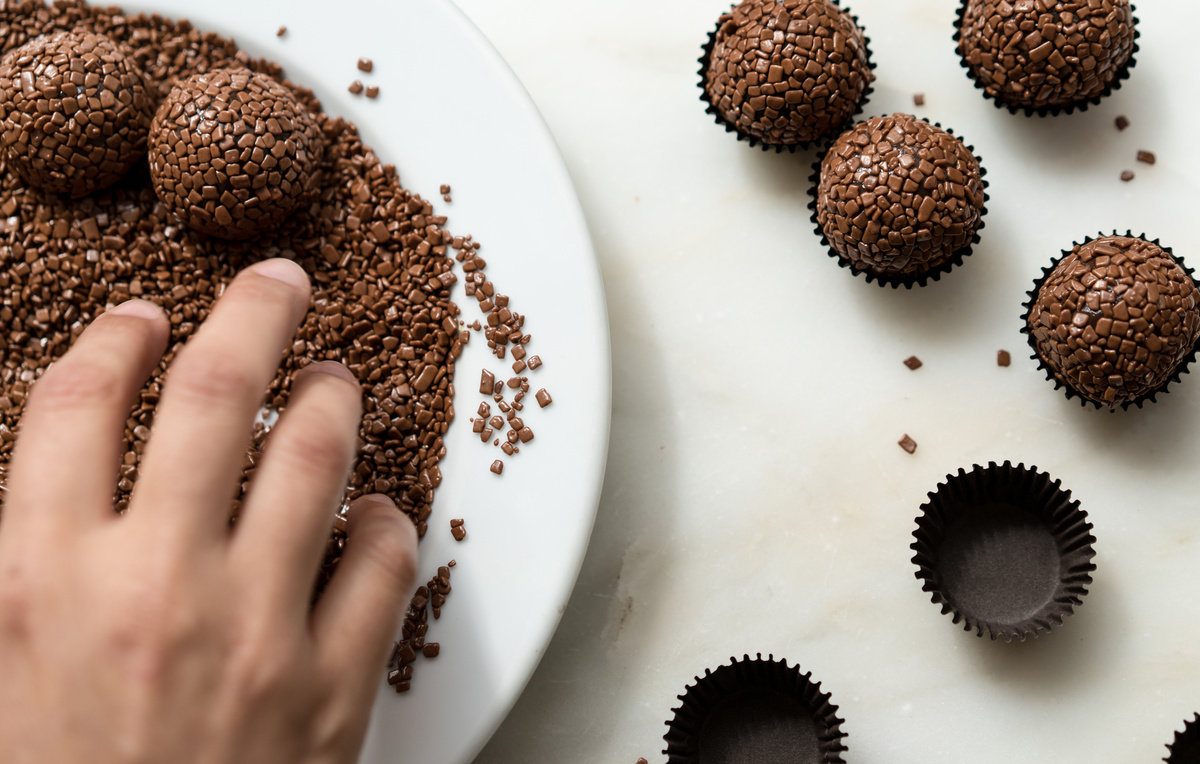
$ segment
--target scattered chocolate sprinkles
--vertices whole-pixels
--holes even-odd
[[[1011,354],[1006,350],[1001,349],[997,353],[997,364],[1001,367],[1009,367],[1011,363]]]
[[[498,475],[502,474],[504,466],[503,461],[499,460],[495,460],[492,464],[490,468],[491,472]]]
[[[535,396],[540,408],[544,408],[552,403],[553,400],[549,393],[544,388],[538,390]]]
[[[373,62],[370,58],[360,57],[357,62],[357,68],[361,71],[369,73],[373,71]]]
[[[440,653],[440,643],[425,641],[428,630],[428,614],[431,609],[435,620],[440,619],[441,610],[451,589],[450,580],[450,569],[456,563],[452,560],[449,564],[438,568],[438,572],[423,586],[418,587],[404,614],[400,640],[395,643],[386,667],[388,671],[388,683],[395,687],[397,693],[410,691],[414,665],[419,653],[427,659],[437,657]]]
[[[1123,182],[1128,182],[1134,179],[1135,175],[1133,171],[1129,170],[1126,170],[1122,172],[1120,177]]]
[[[281,25],[276,32],[276,36],[280,37],[284,36],[287,32],[287,27]]]
[[[913,101],[915,106],[923,106],[925,103],[925,93],[915,93],[913,97]]]
[[[903,363],[911,370],[915,370],[921,368],[923,364],[921,360],[917,356],[913,355],[906,359]]]
[[[351,93],[356,95],[363,92],[364,86],[361,81],[356,79],[349,85],[348,90]]]
[[[914,453],[917,447],[917,443],[906,433],[898,443],[899,446],[905,451],[910,454]]]
[[[1118,131],[1124,131],[1131,124],[1129,119],[1124,115],[1118,115],[1115,119],[1115,126]]]
[[[366,97],[370,99],[374,99],[378,97],[380,89],[378,86],[373,85],[366,87],[365,92]]]
[[[450,526],[452,535],[456,541],[462,541],[466,536],[464,521],[463,519],[452,519],[450,522]]]
[[[1155,164],[1156,160],[1156,156],[1153,152],[1145,150],[1139,150],[1137,154],[1137,161],[1151,165]]]

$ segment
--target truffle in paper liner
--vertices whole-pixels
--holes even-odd
[[[1162,760],[1171,764],[1200,764],[1200,714],[1196,714],[1191,720],[1186,720],[1184,730],[1175,732],[1174,741],[1166,746],[1170,754]]]
[[[801,673],[799,666],[788,667],[786,660],[763,659],[759,653],[754,660],[745,655],[741,661],[731,657],[731,663],[705,673],[681,695],[665,736],[668,764],[826,764],[844,764],[840,753],[847,749],[841,740],[847,735],[839,729],[844,721],[836,715],[837,707],[830,702],[830,696],[811,680],[811,673]]]
[[[1036,468],[1008,463],[973,467],[969,473],[960,468],[929,494],[916,521],[913,562],[918,568],[916,575],[934,602],[966,630],[996,638],[1024,640],[1062,622],[1082,600],[1094,569],[1092,526],[1067,489]]]
[[[1008,0],[1000,4],[1009,8],[1009,15],[996,33],[1000,51],[991,51],[964,43],[964,23],[969,6],[998,5],[994,0],[961,0],[956,19],[954,40],[961,64],[975,85],[998,109],[1006,108],[1013,114],[1053,116],[1087,110],[1090,105],[1097,105],[1121,85],[1135,65],[1140,33],[1134,7],[1128,0],[1116,0],[1117,5],[1129,7],[1116,51],[1101,51],[1101,56],[1065,56],[1058,48],[1061,44],[1076,47],[1071,37],[1079,32],[1055,34],[1053,41],[1046,37],[1048,28],[1062,28],[1042,23],[1043,5],[1032,0]],[[1036,100],[1042,96],[1062,71],[1067,73],[1066,81],[1084,88],[1084,92],[1065,102],[1036,105]],[[993,74],[983,74],[983,65],[994,63],[999,52],[1017,61],[1017,55],[1029,62],[1032,73],[1029,77],[1016,78],[997,67]],[[1011,83],[1019,84],[1022,93],[1035,87],[1039,90],[1032,103],[1023,103]],[[1037,28],[1028,34],[1019,25],[1017,16],[1031,19]],[[1100,69],[1107,81],[1087,85],[1087,80]],[[1078,19],[1073,18],[1070,27],[1078,26]],[[1003,96],[1006,92],[1016,100],[1010,101]]]
[[[1022,328],[1034,352],[1032,356],[1057,388],[1062,387],[1068,399],[1078,396],[1082,404],[1113,410],[1152,402],[1186,371],[1200,346],[1200,288],[1189,268],[1158,240],[1117,233],[1088,238],[1065,251],[1045,269],[1029,294]]]
[[[714,52],[723,53],[717,46],[738,31],[737,13],[744,8],[766,6],[787,13],[782,4],[776,6],[772,0],[745,0],[721,16],[703,47],[699,70],[701,99],[718,124],[752,146],[761,145],[762,149],[776,151],[806,149],[839,132],[859,114],[872,91],[873,71],[869,43],[856,17],[838,6],[837,0],[802,0],[808,5],[819,3],[837,11],[842,25],[851,33],[828,36],[815,35],[803,13],[791,18],[787,27],[796,26],[796,31],[784,31],[786,45],[794,45],[797,35],[813,39],[817,45],[823,40],[842,45],[851,61],[848,89],[859,92],[832,92],[826,83],[804,90],[803,85],[816,80],[805,74],[800,87],[792,87],[789,82],[796,57],[781,58],[782,45],[766,58],[767,68],[760,84],[748,85],[750,73],[759,80],[759,72],[750,72],[737,83],[728,73],[714,72],[710,81]],[[827,101],[832,112],[810,124],[796,124],[813,99]],[[726,92],[715,94],[711,90],[719,87]],[[758,20],[744,20],[746,24],[757,24]],[[759,47],[756,54],[767,56]],[[762,92],[764,87],[770,87],[771,93]],[[775,23],[775,18],[763,24]]]
[[[987,171],[972,146],[966,144],[949,129],[908,114],[896,113],[859,122],[828,143],[814,163],[810,179],[810,219],[822,245],[840,266],[879,285],[910,289],[937,280],[961,264],[979,242],[987,212],[988,192]],[[967,169],[977,171],[977,178],[960,174],[949,177],[946,167],[938,166],[932,175],[911,175],[913,171],[919,172],[924,159],[910,152],[900,152],[889,149],[887,156],[894,160],[887,165],[885,171],[895,188],[882,184],[867,190],[874,198],[882,194],[896,197],[895,202],[903,208],[902,214],[916,215],[916,224],[929,226],[915,230],[905,221],[903,226],[889,232],[890,238],[899,240],[896,244],[889,243],[889,253],[874,252],[869,257],[861,254],[853,261],[844,256],[834,245],[820,219],[822,210],[829,212],[829,224],[833,226],[841,222],[851,228],[848,212],[864,214],[861,209],[846,208],[849,201],[839,200],[831,205],[829,200],[822,200],[822,172],[825,161],[838,146],[861,146],[853,140],[874,126],[889,126],[882,140],[892,146],[887,139],[894,127],[886,123],[889,119],[902,121],[911,129],[922,124],[934,129],[927,137],[937,140],[950,136],[962,153]],[[873,267],[870,258],[894,261],[902,257],[908,263],[912,257],[904,253],[905,248],[917,247],[918,236],[936,236],[953,241],[954,237],[937,224],[931,222],[933,215],[953,198],[956,208],[968,206],[957,198],[955,185],[965,198],[970,191],[976,197],[969,203],[978,210],[973,227],[956,235],[962,241],[948,254],[942,253],[924,270],[905,273],[900,271],[890,272]],[[907,208],[902,202],[908,195],[905,182],[915,183],[914,178],[924,181],[933,177],[940,192],[917,196],[922,200],[929,200],[930,209],[924,211],[915,199]],[[946,178],[938,178],[937,170],[947,174]],[[834,208],[847,212],[839,217]],[[896,258],[888,258],[890,252],[897,252]],[[916,159],[909,167],[908,156]],[[928,217],[924,224],[920,221],[921,215]],[[958,165],[964,162],[956,162],[954,170],[959,173]],[[900,218],[893,218],[890,227]]]

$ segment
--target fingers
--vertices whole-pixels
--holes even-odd
[[[307,619],[314,581],[330,531],[334,513],[343,495],[356,446],[361,416],[361,385],[341,364],[326,362],[307,367],[295,379],[288,407],[268,439],[264,459],[258,469],[238,523],[232,550],[235,563],[248,573],[275,613],[280,606],[290,623],[303,623]]]
[[[131,503],[131,520],[152,525],[160,535],[194,545],[225,537],[228,515],[251,434],[253,419],[260,408],[266,388],[277,372],[280,360],[308,306],[309,290],[307,277],[297,264],[278,258],[255,264],[235,277],[215,305],[211,315],[177,357],[169,370],[154,426]]]
[[[20,434],[10,469],[8,506],[13,508],[5,524],[36,523],[40,518],[21,516],[35,513],[47,521],[84,526],[113,517],[113,498],[124,441],[123,432],[135,397],[162,356],[169,337],[169,324],[160,307],[135,299],[111,309],[92,323],[63,358],[50,367],[35,385],[21,422]]]
[[[350,507],[346,547],[333,578],[313,613],[312,630],[322,666],[355,692],[363,705],[369,705],[404,608],[413,593],[418,555],[416,530],[411,521],[384,496],[374,495],[361,497]]]

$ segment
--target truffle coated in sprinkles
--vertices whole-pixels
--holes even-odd
[[[150,130],[150,171],[156,194],[177,219],[195,230],[223,238],[250,238],[272,229],[313,198],[320,186],[319,166],[324,156],[324,138],[311,113],[287,88],[269,77],[246,69],[230,69],[195,74],[174,88],[158,109]]]
[[[719,19],[706,72],[702,72],[706,94],[715,114],[728,125],[768,146],[787,146],[808,143],[827,136],[849,120],[858,109],[873,78],[865,38],[848,12],[828,0],[745,0]]]
[[[1200,293],[1191,277],[1170,253],[1154,242],[1130,236],[1107,236],[1076,246],[1053,267],[1037,291],[1027,314],[1027,328],[1036,352],[1053,376],[1085,399],[1111,408],[1133,402],[1164,387],[1193,351],[1200,336]]]
[[[912,115],[897,113],[890,116],[872,118],[858,124],[837,138],[821,162],[815,210],[816,221],[831,248],[856,270],[866,270],[878,276],[897,277],[916,276],[938,268],[971,243],[981,223],[985,199],[980,163],[963,143],[948,132]]]
[[[81,29],[59,32],[36,38],[7,52],[0,62],[0,148],[5,163],[29,184],[51,193],[63,193],[78,198],[109,186],[126,174],[145,154],[154,105],[152,94],[147,91],[142,71],[112,39]]]
[[[1072,107],[1102,96],[1118,82],[1133,57],[1136,37],[1132,5],[1127,0],[963,0],[958,50],[971,74],[989,96],[1012,107],[1034,110]]]

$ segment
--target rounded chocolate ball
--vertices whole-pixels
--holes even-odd
[[[742,135],[774,148],[808,143],[830,135],[854,116],[872,79],[865,38],[850,15],[829,0],[745,0],[721,17],[713,38],[704,77],[705,96],[717,118]]]
[[[253,237],[276,227],[315,195],[319,182],[319,167],[324,151],[323,136],[312,113],[285,86],[265,75],[239,69],[200,73],[177,85],[160,106],[150,129],[150,174],[157,195],[176,218],[193,229],[221,238],[238,239]]]
[[[821,162],[815,211],[816,221],[831,248],[854,269],[867,271],[885,279],[921,276],[943,265],[971,242],[981,222],[985,197],[980,165],[970,150],[952,134],[912,115],[899,113],[860,122],[837,138]]]
[[[1162,389],[1192,352],[1200,335],[1200,295],[1192,279],[1171,254],[1155,243],[1126,236],[1108,236],[1075,247],[1056,264],[1038,288],[1027,315],[1027,327],[1038,356],[1053,376],[1085,399],[1113,408]]]
[[[82,31],[68,31],[40,37],[6,53],[0,63],[0,150],[8,167],[15,171],[27,184],[49,192],[81,197],[117,182],[146,152],[147,136],[154,108],[140,69],[107,37]]]
[[[1135,45],[1134,16],[1129,0],[1094,0],[1090,2],[1042,0],[966,0],[962,11],[959,50],[961,57],[985,92],[1001,103],[1030,110],[1068,108],[1099,97],[1116,82],[1131,60]]]

